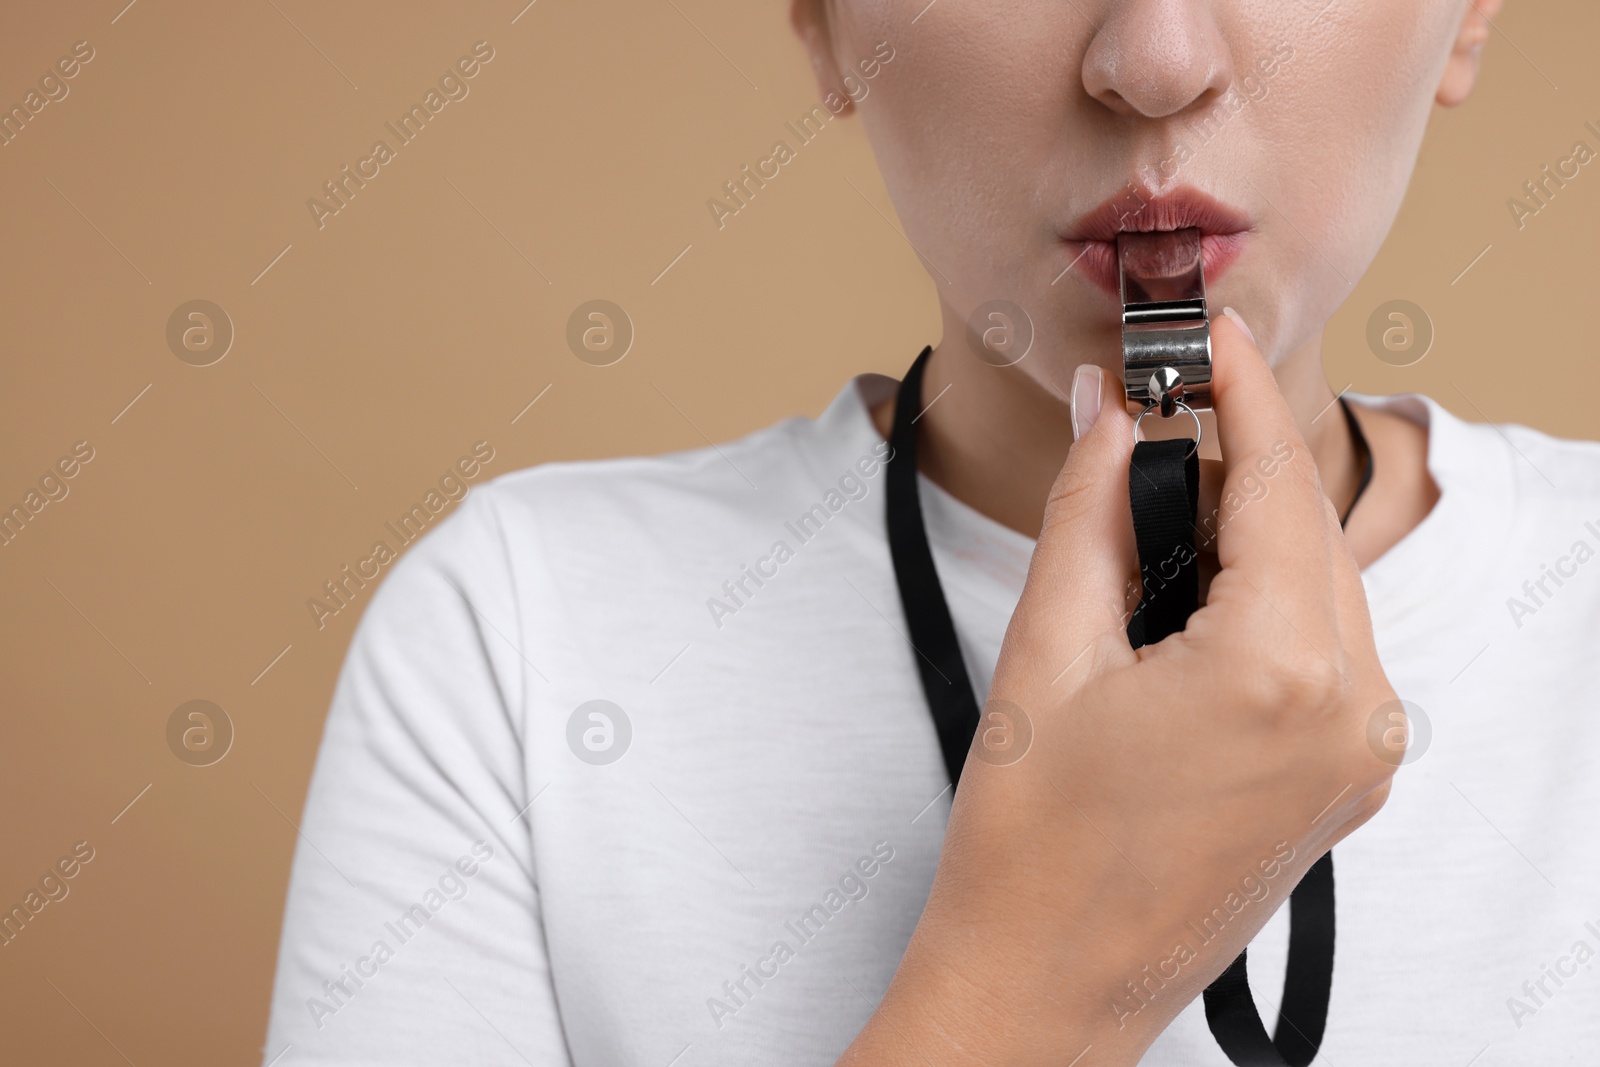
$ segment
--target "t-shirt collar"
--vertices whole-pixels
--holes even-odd
[[[1397,630],[1426,613],[1418,610],[1467,585],[1461,576],[1479,572],[1479,562],[1491,559],[1509,535],[1515,491],[1515,450],[1491,427],[1467,423],[1421,393],[1383,397],[1346,392],[1352,402],[1407,418],[1428,431],[1427,467],[1441,495],[1431,512],[1411,531],[1362,572],[1375,630]],[[920,480],[930,539],[958,555],[978,544],[1000,554],[993,567],[983,567],[995,581],[986,599],[1015,601],[1035,541],[970,507],[923,476]],[[871,417],[871,407],[892,395],[899,382],[885,375],[867,372],[850,379],[816,421],[819,444],[834,465],[846,464],[882,440]]]

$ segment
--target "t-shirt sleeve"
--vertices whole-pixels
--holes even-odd
[[[337,684],[306,803],[299,824],[263,1063],[365,1065],[462,1063],[560,1065],[569,1064],[547,959],[528,822],[521,813],[535,798],[525,776],[523,695],[532,665],[523,656],[517,599],[491,485],[475,488],[457,510],[390,566],[357,629]]]

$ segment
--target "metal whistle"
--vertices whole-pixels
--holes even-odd
[[[1187,228],[1173,231],[1125,232],[1118,235],[1117,246],[1122,304],[1123,379],[1128,403],[1142,407],[1139,420],[1152,411],[1168,419],[1181,409],[1187,411],[1195,421],[1195,449],[1202,433],[1196,410],[1211,408],[1211,348],[1199,228]]]

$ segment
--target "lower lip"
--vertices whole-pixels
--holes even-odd
[[[1074,258],[1067,272],[1085,277],[1120,303],[1120,276],[1115,241],[1087,240],[1067,240],[1064,245]],[[1242,252],[1247,239],[1247,232],[1222,234],[1203,234],[1201,240],[1203,269],[1207,287],[1213,285]]]

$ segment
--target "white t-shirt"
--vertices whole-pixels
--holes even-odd
[[[907,638],[885,538],[883,444],[867,412],[895,383],[872,374],[850,382],[818,419],[790,419],[727,445],[653,458],[546,464],[483,485],[393,568],[359,625],[332,703],[294,862],[265,1058],[282,1064],[829,1065],[849,1043],[887,987],[927,898],[949,810],[948,781]],[[1324,1064],[1593,1064],[1600,1035],[1600,694],[1600,445],[1556,440],[1526,428],[1467,425],[1424,397],[1367,398],[1430,428],[1429,467],[1443,495],[1430,516],[1364,574],[1382,660],[1398,693],[1427,717],[1384,811],[1336,849],[1337,954]],[[1034,544],[920,479],[932,547],[974,684],[985,692]],[[1145,1064],[1225,1065],[1196,999],[1150,1050]],[[1279,909],[1251,947],[1252,982],[1270,1027],[1282,985],[1288,909]],[[1258,906],[1280,908],[1284,886]]]

